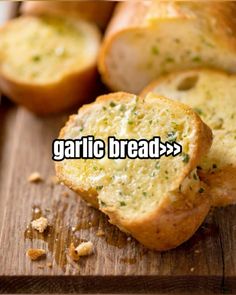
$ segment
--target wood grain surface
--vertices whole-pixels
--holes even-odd
[[[44,292],[55,293],[78,292],[82,293],[135,292],[139,293],[158,292],[170,293],[191,292],[201,293],[205,292],[224,293],[236,292],[236,249],[235,245],[236,231],[236,220],[235,207],[221,208],[212,211],[205,222],[194,236],[188,242],[174,250],[162,253],[147,250],[133,239],[127,240],[127,236],[108,223],[107,219],[103,214],[88,206],[73,193],[61,185],[54,185],[51,178],[54,174],[54,167],[51,157],[51,148],[52,140],[56,138],[68,115],[49,118],[39,118],[19,107],[14,106],[5,99],[0,109],[0,289],[1,293],[17,293]],[[82,258],[77,264],[71,261],[67,253],[68,247],[72,240],[75,244],[84,240],[89,240],[94,243],[95,251],[93,255]],[[41,214],[49,219],[50,225],[46,232],[41,234],[27,227],[32,219]],[[33,262],[25,255],[28,248],[44,248],[47,252],[46,259]],[[44,181],[38,184],[28,183],[27,178],[34,171],[39,171]],[[102,229],[106,234],[100,238],[96,235],[98,229]],[[34,208],[40,208],[39,213],[35,214]],[[52,263],[52,267],[48,267],[48,263]]]

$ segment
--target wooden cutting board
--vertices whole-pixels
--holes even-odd
[[[133,239],[129,239],[115,227],[109,224],[106,217],[94,209],[88,206],[73,193],[61,185],[54,185],[51,178],[54,174],[54,167],[51,157],[51,148],[52,142],[57,136],[68,115],[40,119],[22,108],[15,106],[5,99],[0,107],[0,292],[21,293],[53,292],[106,293],[111,292],[164,293],[197,292],[195,293],[210,292],[221,293],[236,292],[236,221],[235,206],[213,210],[205,222],[198,231],[188,242],[174,250],[162,253],[147,250]],[[74,263],[68,258],[67,249],[72,240],[76,243],[81,240],[89,240],[93,242],[95,247],[95,254],[82,258],[78,263]],[[50,226],[45,234],[39,234],[26,227],[37,214],[42,214],[50,220]],[[36,262],[30,261],[26,254],[27,248],[44,248],[47,252],[46,259]],[[35,171],[39,171],[45,181],[37,184],[32,184],[27,181],[28,176]],[[102,229],[106,235],[99,238],[96,234],[98,229]],[[39,213],[35,214],[35,208],[39,209]]]

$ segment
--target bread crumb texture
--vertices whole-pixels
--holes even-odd
[[[34,172],[30,174],[28,178],[28,182],[37,183],[43,181],[43,179],[40,173],[38,172]]]
[[[63,176],[72,183],[88,192],[91,188],[98,191],[99,205],[102,210],[111,212],[118,211],[128,218],[137,218],[153,210],[158,204],[163,196],[170,190],[179,189],[179,184],[178,179],[183,178],[184,171],[192,161],[192,156],[196,147],[196,137],[195,119],[191,112],[184,110],[177,105],[173,111],[168,100],[164,99],[159,99],[155,96],[150,95],[144,99],[133,95],[129,95],[123,100],[119,100],[119,94],[115,94],[114,98],[99,100],[95,103],[81,109],[78,115],[73,117],[68,127],[64,129],[64,139],[73,139],[80,138],[89,134],[101,139],[106,143],[109,136],[114,136],[119,139],[151,139],[155,136],[160,136],[163,142],[168,141],[175,141],[182,145],[183,153],[176,157],[163,157],[157,160],[149,159],[109,159],[106,155],[103,159],[69,160],[65,160],[60,163],[63,165]],[[198,185],[199,180],[195,172],[192,181],[192,189]],[[177,180],[177,184],[172,180]],[[156,184],[159,183],[158,190]]]
[[[93,34],[84,34],[88,28],[87,24],[81,21],[76,22],[69,19],[52,16],[28,17],[20,17],[13,20],[6,25],[0,34],[0,54],[5,57],[1,61],[1,69],[7,76],[14,77],[15,79],[27,82],[31,81],[35,83],[48,83],[57,81],[69,73],[78,71],[85,68],[95,56],[97,48],[93,44]]]
[[[27,253],[26,253],[29,258],[34,261],[39,259],[46,255],[46,251],[42,249],[33,249],[31,248],[27,250]]]
[[[40,232],[41,233],[43,233],[46,229],[48,225],[48,221],[47,218],[43,217],[41,217],[37,219],[32,221],[31,224],[33,229],[34,229]]]
[[[93,243],[90,241],[86,242],[83,242],[76,247],[75,247],[73,243],[72,242],[69,248],[69,254],[71,258],[75,261],[78,261],[81,256],[87,256],[92,254],[93,252]]]

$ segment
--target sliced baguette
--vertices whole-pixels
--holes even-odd
[[[107,143],[108,136],[114,136],[119,139],[150,139],[155,136],[160,136],[163,141],[170,140],[168,132],[174,132],[176,141],[182,145],[183,149],[182,154],[175,157],[163,157],[159,160],[147,159],[123,159],[113,160],[106,157],[99,160],[94,159],[86,160],[79,159],[73,160],[64,160],[55,164],[58,178],[69,187],[80,195],[87,201],[109,216],[110,222],[118,226],[121,230],[130,234],[147,247],[156,250],[166,250],[176,247],[192,236],[204,219],[210,208],[209,198],[204,192],[204,186],[196,175],[196,167],[202,156],[208,152],[211,144],[211,131],[189,107],[174,101],[154,95],[150,95],[144,98],[140,98],[134,95],[125,93],[114,93],[97,98],[95,102],[80,109],[77,115],[72,116],[60,134],[60,139],[77,139],[83,136],[92,135],[99,139],[103,139]]]
[[[59,112],[79,104],[88,97],[96,77],[96,67],[97,57],[100,45],[100,33],[96,26],[84,21],[78,21],[47,16],[37,17],[26,16],[13,19],[0,29],[0,87],[2,91],[16,102],[23,105],[30,110],[38,114],[46,114]]]
[[[104,29],[106,26],[110,18],[113,11],[115,4],[113,0],[113,2],[105,1],[25,1],[21,7],[21,14],[35,15],[50,14],[54,15],[71,17],[75,18],[84,19],[90,22],[95,22],[100,28]]]
[[[230,72],[236,73],[236,36],[235,32],[236,28],[234,17],[236,13],[236,2],[198,1],[182,1],[178,2],[160,1],[152,0],[154,1],[129,1],[119,4],[108,28],[99,59],[99,67],[104,81],[112,90],[119,91],[126,91],[138,94],[146,85],[159,76],[173,71],[194,68],[201,66],[223,69]]]
[[[152,83],[141,93],[145,97],[148,92],[152,92],[167,96],[171,98],[187,104],[199,113],[203,121],[209,125],[213,132],[214,137],[213,144],[210,151],[203,159],[199,165],[201,169],[197,170],[200,176],[209,186],[209,194],[213,200],[213,205],[218,206],[223,206],[236,203],[236,75],[228,75],[223,72],[203,69],[201,70],[193,70],[176,73],[171,74]]]

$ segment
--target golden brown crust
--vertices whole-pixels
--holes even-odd
[[[194,19],[198,18],[199,26],[204,28],[208,34],[214,35],[214,37],[222,47],[227,49],[233,53],[236,53],[236,36],[234,33],[236,29],[236,20],[234,16],[236,13],[236,2],[232,1],[227,1],[227,3],[212,1],[201,3],[198,1],[188,1],[172,2],[168,1],[164,2],[158,1],[127,1],[117,5],[115,12],[109,24],[99,56],[99,70],[105,83],[112,89],[119,92],[115,82],[111,80],[108,68],[106,62],[106,58],[109,54],[109,51],[114,41],[126,32],[134,31],[134,34],[138,30],[146,29],[156,23],[170,20],[173,21],[177,20]],[[152,22],[148,21],[152,17]]]
[[[13,79],[3,74],[5,73],[0,73],[0,82],[1,90],[17,103],[22,105],[31,111],[39,115],[44,115],[61,112],[75,106],[77,106],[88,99],[96,79],[96,67],[92,65],[92,67],[81,72],[72,74],[55,83],[42,85],[28,83],[24,83]]]
[[[178,180],[175,180],[174,187],[179,188],[174,191],[169,193],[169,195],[164,197],[156,210],[139,219],[131,220],[125,219],[115,211],[108,208],[102,208],[102,211],[108,215],[111,223],[115,224],[123,231],[132,234],[136,239],[149,248],[162,251],[176,247],[190,237],[198,228],[206,216],[210,208],[210,202],[207,194],[199,192],[200,187],[205,189],[204,185],[200,182],[189,180],[189,174],[196,166],[201,156],[207,152],[210,147],[212,139],[211,132],[207,126],[201,121],[199,117],[186,106],[174,101],[170,101],[173,107],[177,108],[181,107],[186,113],[186,115],[190,115],[194,117],[196,131],[198,135],[198,140],[195,144],[197,147],[188,164],[183,170]],[[92,187],[89,191],[85,191],[67,178],[63,170],[63,164],[56,162],[56,170],[58,178],[96,208],[98,208],[98,193]],[[98,98],[93,104],[86,105],[79,110],[80,114],[87,111],[92,105],[109,100],[116,101],[125,101],[134,96],[126,93],[121,92],[102,96]],[[71,116],[65,127],[60,132],[60,138],[64,138],[68,128],[75,123],[76,116]],[[188,180],[190,183],[184,185],[182,190],[179,189],[180,183],[186,183]],[[177,198],[178,202],[173,202],[173,197]],[[159,97],[160,100],[166,100],[165,98]]]
[[[95,84],[97,75],[96,58],[93,59],[84,69],[68,73],[56,81],[52,82],[36,83],[32,81],[26,82],[17,79],[6,74],[1,68],[1,63],[0,66],[0,86],[2,91],[14,101],[22,105],[31,111],[39,115],[45,115],[62,112],[74,106],[78,106],[88,100],[92,93],[94,84]],[[100,34],[96,27],[91,26],[90,33],[93,33],[95,40],[100,40]],[[5,30],[11,22],[7,22],[6,25],[2,27],[0,32]],[[31,17],[27,16],[30,22]]]
[[[95,22],[100,28],[105,28],[110,18],[114,8],[115,4],[114,2],[102,1],[90,1],[88,2],[78,1],[27,1],[23,3],[21,9],[21,13],[24,14],[36,15],[47,14],[52,14],[61,16],[65,16],[65,12],[67,17],[82,18],[86,20],[91,22]]]
[[[199,176],[208,186],[207,190],[209,195],[212,199],[212,206],[218,207],[236,204],[236,166],[228,166],[218,170],[219,171],[212,172],[206,173],[208,172],[199,171]]]

